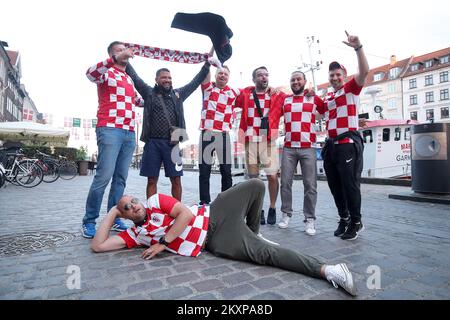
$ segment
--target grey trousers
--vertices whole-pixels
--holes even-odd
[[[268,265],[318,278],[320,278],[320,270],[323,263],[317,259],[277,245],[273,245],[258,237],[260,225],[260,215],[263,204],[265,188],[263,182],[258,179],[251,179],[248,181],[240,183],[223,192],[211,203],[210,212],[210,219],[207,237],[206,249],[214,255],[235,260],[251,262],[262,265]]]
[[[283,150],[281,164],[281,200],[282,202],[281,211],[291,217],[293,212],[292,203],[292,190],[293,178],[296,167],[299,161],[300,164],[304,189],[303,212],[305,220],[309,218],[315,219],[315,209],[317,201],[317,160],[316,151],[312,148],[292,148],[284,147]]]

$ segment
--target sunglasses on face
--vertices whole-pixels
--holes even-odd
[[[126,211],[130,210],[133,206],[134,205],[136,205],[140,203],[139,199],[137,198],[132,198],[130,202],[124,205],[124,210]]]

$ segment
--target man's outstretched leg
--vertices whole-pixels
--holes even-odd
[[[206,246],[207,250],[215,255],[231,259],[251,262],[261,265],[268,265],[318,278],[324,278],[336,285],[339,285],[352,295],[356,295],[356,288],[354,284],[352,275],[344,264],[333,266],[327,265],[315,258],[295,251],[271,244],[258,237],[259,229],[259,221],[265,190],[263,182],[257,179],[252,179],[235,186],[220,194],[215,201],[211,204],[210,219]]]

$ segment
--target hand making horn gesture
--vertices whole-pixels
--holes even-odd
[[[349,35],[347,31],[345,31],[345,32],[347,36],[347,41],[344,41],[342,42],[349,46],[355,49],[360,49],[358,48],[362,47],[361,43],[358,37],[358,36]]]

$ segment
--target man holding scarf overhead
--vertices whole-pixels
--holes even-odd
[[[126,71],[134,81],[137,90],[141,95],[145,101],[144,110],[143,129],[140,140],[146,143],[145,144],[140,175],[148,177],[146,193],[148,198],[157,193],[157,184],[161,165],[163,162],[166,176],[170,178],[172,187],[171,192],[172,196],[181,201],[182,193],[181,176],[183,175],[182,164],[178,142],[186,141],[185,127],[186,129],[183,106],[183,103],[195,90],[202,82],[209,72],[210,64],[207,60],[200,71],[189,84],[177,89],[173,89],[172,84],[172,79],[170,71],[165,68],[159,69],[156,73],[155,86],[151,87],[142,80],[130,64],[127,65]]]

